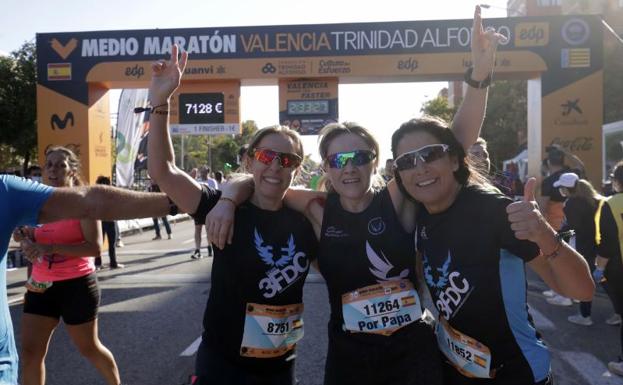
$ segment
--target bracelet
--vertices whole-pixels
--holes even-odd
[[[550,261],[559,255],[559,253],[563,246],[563,235],[561,234],[556,234],[556,239],[557,245],[553,252],[543,256],[545,257],[547,261]]]
[[[477,89],[483,89],[488,87],[491,84],[492,76],[490,72],[487,77],[483,80],[479,81],[472,79],[473,67],[469,67],[466,71],[464,75],[464,81],[470,86]]]
[[[235,208],[236,206],[237,208],[237,204],[236,201],[230,198],[221,196],[219,199],[219,201],[224,200],[222,201],[227,201],[233,204]]]
[[[169,213],[168,215],[174,216],[178,214],[179,210],[178,206],[172,201],[170,197],[167,196],[167,197],[169,204]]]
[[[155,106],[148,105],[147,107],[138,107],[134,108],[134,112],[137,113],[146,112],[159,114],[164,115],[168,114],[168,109],[169,103],[166,103]],[[167,109],[165,110],[158,111],[157,109],[161,107],[167,107]]]

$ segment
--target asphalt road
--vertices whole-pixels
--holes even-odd
[[[113,352],[119,367],[124,385],[179,385],[187,383],[188,377],[193,371],[195,354],[202,328],[201,323],[210,283],[211,257],[193,261],[190,257],[193,247],[193,222],[187,221],[173,225],[173,240],[152,241],[153,230],[125,237],[125,247],[118,250],[118,261],[125,264],[125,269],[111,270],[105,269],[98,273],[102,295],[99,323],[101,341]],[[561,307],[549,305],[540,293],[546,288],[535,276],[529,279],[529,303],[532,316],[553,353],[553,367],[557,385],[623,384],[623,379],[608,373],[606,363],[619,355],[619,328],[604,324],[604,320],[612,314],[611,306],[604,294],[598,293],[594,302],[593,319],[596,323],[590,327],[572,325],[565,318],[577,311],[577,306]],[[329,310],[326,289],[321,278],[315,274],[310,274],[305,289],[305,338],[298,344],[297,375],[302,385],[322,385],[327,342],[326,331]],[[80,355],[72,344],[63,326],[59,326],[52,337],[46,362],[48,385],[104,384],[96,370]],[[18,349],[20,344],[23,286],[26,274],[24,267],[8,273],[9,296]]]

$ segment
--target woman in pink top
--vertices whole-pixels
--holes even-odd
[[[43,385],[45,381],[45,358],[50,338],[62,317],[68,333],[82,355],[92,363],[110,385],[120,385],[120,378],[117,366],[112,353],[100,342],[97,332],[97,312],[100,300],[100,293],[95,272],[94,257],[100,254],[102,243],[101,225],[97,220],[63,220],[44,225],[37,228],[22,228],[14,233],[14,238],[22,243],[25,254],[33,263],[33,272],[27,283],[22,322],[22,380],[24,385]],[[72,151],[64,147],[52,147],[46,151],[46,161],[44,169],[44,183],[54,187],[71,187],[81,185],[79,160]]]

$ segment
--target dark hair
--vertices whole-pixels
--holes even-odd
[[[222,171],[216,171],[214,174],[215,178],[219,184],[220,182],[221,184],[222,178],[223,180],[223,175]]]
[[[471,172],[468,166],[466,154],[464,148],[456,138],[446,122],[439,118],[431,116],[424,116],[424,117],[410,120],[402,124],[392,135],[391,148],[394,159],[400,155],[397,152],[397,148],[400,141],[407,134],[418,132],[425,132],[436,138],[441,142],[449,146],[449,155],[456,156],[459,167],[454,173],[455,179],[461,184],[466,184],[469,179]]]
[[[613,168],[613,170],[611,176],[612,176],[612,180],[617,182],[620,184],[619,185],[623,186],[623,161],[619,161]]]
[[[26,172],[27,175],[32,175],[33,171],[37,171],[41,172],[41,167],[37,165],[33,165],[29,166]]]
[[[563,151],[562,151],[558,148],[554,146],[548,146],[544,149],[547,153],[547,159],[550,165],[558,166],[562,166],[564,165],[565,155]]]
[[[454,177],[460,185],[473,184],[490,190],[492,186],[487,177],[478,171],[467,156],[465,150],[445,121],[437,117],[431,116],[422,116],[424,117],[409,120],[401,125],[392,135],[391,148],[394,159],[399,156],[397,149],[399,143],[405,135],[417,132],[425,132],[439,140],[440,142],[449,146],[449,155],[457,158],[458,168],[454,173]],[[399,172],[395,172],[396,181],[404,194],[406,191],[400,178]],[[406,196],[411,196],[407,193]]]
[[[60,146],[51,146],[46,149],[45,153],[46,159],[52,152],[59,152],[65,155],[68,164],[70,168],[74,173],[73,182],[75,186],[79,186],[84,185],[81,176],[81,164],[80,160],[76,154],[70,149],[66,147]]]
[[[245,144],[241,146],[238,151],[238,156],[241,160],[247,153],[249,148],[249,144]]]
[[[99,176],[98,176],[96,180],[96,184],[109,185],[111,185],[111,180],[110,178],[106,176],[101,175]]]

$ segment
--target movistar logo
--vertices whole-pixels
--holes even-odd
[[[50,120],[50,125],[52,130],[55,130],[55,128],[62,129],[60,130],[65,129],[68,123],[73,127],[74,125],[74,116],[72,112],[67,112],[62,120],[57,114],[53,114]]]

